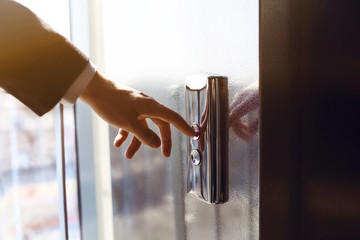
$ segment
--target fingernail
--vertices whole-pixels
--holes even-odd
[[[193,123],[191,127],[195,133],[194,137],[193,135],[193,140],[196,141],[198,141],[200,138],[200,132],[201,128],[200,127],[197,123]]]
[[[133,155],[130,155],[126,152],[124,155],[126,158],[130,160],[131,158],[132,160]]]

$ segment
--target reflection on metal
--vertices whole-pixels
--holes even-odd
[[[211,204],[225,203],[228,198],[228,167],[227,146],[228,126],[227,122],[228,110],[228,90],[227,77],[221,76],[214,74],[200,74],[186,78],[186,105],[187,121],[193,128],[199,132],[199,135],[194,138],[189,138],[188,145],[188,164],[187,191],[192,195]]]

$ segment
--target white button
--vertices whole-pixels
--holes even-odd
[[[196,166],[200,165],[201,161],[201,156],[198,150],[194,149],[191,152],[191,159],[192,163]]]

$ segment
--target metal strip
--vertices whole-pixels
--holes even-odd
[[[57,157],[56,161],[57,175],[59,195],[59,222],[60,226],[61,238],[67,240],[69,235],[68,232],[67,206],[66,193],[66,178],[65,157],[65,153],[64,124],[63,105],[59,104],[55,110],[55,119],[56,133]]]
[[[76,170],[77,189],[78,205],[79,217],[79,221],[80,239],[82,240],[84,239],[83,236],[82,226],[83,222],[82,215],[83,217],[82,210],[82,204],[81,191],[80,176],[80,172],[79,153],[78,135],[77,120],[76,114],[77,108],[77,104],[75,103],[73,107],[74,126],[75,142],[75,148],[76,154],[75,152]]]

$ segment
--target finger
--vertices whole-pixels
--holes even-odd
[[[201,153],[202,152],[204,152],[205,148],[205,142],[204,135],[202,135],[199,140],[199,145]]]
[[[141,114],[141,117],[155,118],[160,119],[173,125],[184,134],[190,137],[194,136],[197,134],[195,132],[179,114],[172,110],[156,102],[155,103],[152,107],[149,107],[146,111]]]
[[[143,143],[153,148],[158,148],[161,144],[160,138],[157,135],[157,134],[152,131],[148,126],[146,122],[146,120],[136,120],[132,122],[132,124],[131,128],[133,134]]]
[[[131,143],[129,145],[125,153],[125,157],[129,159],[131,159],[134,155],[139,149],[141,145],[141,143],[138,139],[138,138],[134,136]]]
[[[200,125],[206,125],[207,120],[208,116],[208,108],[205,108],[203,113],[202,113],[200,121]]]
[[[240,103],[244,102],[248,95],[249,96],[251,93],[252,92],[248,90],[244,90],[240,92],[235,95],[233,102],[230,106],[229,108],[229,112],[231,112],[233,108],[237,105],[242,104]]]
[[[114,147],[115,147],[119,148],[124,142],[127,138],[128,136],[128,132],[124,130],[120,129],[119,130],[119,131],[116,137],[115,138],[113,143]]]
[[[243,140],[247,142],[248,142],[250,137],[248,131],[248,129],[243,123],[239,122],[241,123],[237,123],[233,125],[233,129],[236,135]]]
[[[254,93],[245,98],[243,101],[236,105],[234,105],[230,113],[229,114],[229,125],[231,125],[242,117],[251,111],[256,109],[259,105],[259,98],[258,94]]]
[[[254,120],[249,126],[249,133],[252,135],[256,134],[258,131],[258,127],[259,123],[258,119]]]
[[[152,119],[153,122],[159,127],[160,133],[161,143],[162,149],[162,153],[164,157],[169,157],[171,153],[172,142],[171,141],[171,133],[170,124],[166,122],[159,119]]]
[[[206,96],[205,108],[200,121],[202,122],[199,124],[203,124],[204,121],[205,123],[206,124],[207,119],[208,115],[209,101],[209,91]]]

